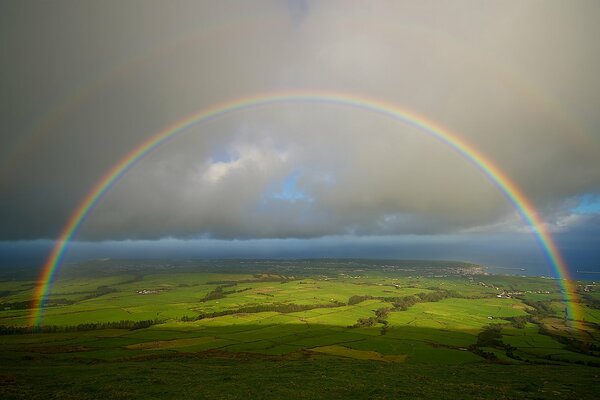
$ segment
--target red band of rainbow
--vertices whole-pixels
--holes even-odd
[[[570,278],[567,267],[545,225],[531,202],[517,185],[513,182],[491,161],[471,145],[452,132],[423,117],[394,104],[366,97],[349,94],[318,91],[286,91],[239,98],[203,109],[180,120],[150,137],[131,151],[117,163],[100,179],[75,210],[64,227],[43,268],[34,295],[34,303],[29,322],[34,326],[41,326],[43,314],[43,304],[48,294],[54,276],[66,252],[68,245],[87,216],[105,193],[139,160],[174,136],[195,124],[226,114],[245,109],[286,102],[304,102],[334,104],[357,108],[385,116],[417,128],[449,146],[473,164],[493,182],[515,208],[525,222],[530,226],[550,265],[559,279],[569,318],[576,321],[581,320],[576,303],[576,294],[574,284]]]

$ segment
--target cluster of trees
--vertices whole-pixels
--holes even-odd
[[[494,353],[482,350],[481,347],[491,347],[503,349],[508,357],[518,360],[522,359],[513,353],[516,348],[502,342],[502,336],[501,332],[502,328],[502,324],[492,324],[478,334],[478,335],[476,344],[469,347],[470,351],[490,361],[497,362],[499,361],[497,357]]]
[[[533,310],[527,310],[532,315],[541,318],[555,315],[555,311],[552,308],[550,302],[546,301],[530,301],[521,299],[525,304],[533,308]]]
[[[359,318],[354,325],[350,326],[351,328],[366,327],[370,327],[375,325],[379,323],[383,325],[381,332],[382,335],[386,335],[389,325],[387,318],[391,309],[383,307],[375,310],[375,316],[366,318]]]
[[[389,314],[390,310],[391,309],[383,307],[381,308],[380,308],[375,311],[375,316],[376,316],[378,320],[386,320]]]
[[[389,322],[387,320],[384,320],[380,321],[383,325],[380,332],[381,335],[385,335],[387,332],[389,328]]]
[[[468,349],[473,353],[478,355],[489,361],[497,362],[498,360],[497,356],[492,352],[488,352],[478,348],[477,346],[472,346]]]
[[[421,293],[411,296],[406,296],[399,298],[394,298],[393,302],[394,306],[394,311],[405,311],[417,303],[424,302],[435,302],[440,301],[444,299],[451,298],[461,298],[461,295],[453,291],[439,290],[434,292]]]
[[[333,308],[346,305],[341,302],[332,302],[334,303],[322,304],[305,304],[283,303],[261,304],[259,305],[247,306],[239,308],[212,312],[213,313],[202,313],[192,320],[199,320],[207,318],[213,318],[228,315],[243,313],[275,312],[284,313],[290,313],[304,311],[319,308]],[[190,321],[190,317],[183,317],[182,320]]]
[[[54,325],[42,326],[17,327],[13,326],[0,326],[0,335],[39,333],[72,332],[111,329],[127,329],[132,330],[148,328],[153,325],[164,323],[164,320],[155,319],[153,320],[144,320],[138,321],[126,320],[106,322],[86,323],[69,326],[58,326]]]
[[[502,340],[501,342],[502,337],[501,332],[502,326],[499,324],[492,324],[478,334],[477,339],[476,345],[479,347],[504,347]]]
[[[369,327],[373,326],[378,323],[378,321],[376,317],[369,317],[367,318],[359,318],[355,324],[351,326],[352,328],[365,327]]]
[[[502,328],[502,324],[490,324],[488,327],[478,334],[477,340],[476,344],[470,347],[470,350],[479,355],[491,361],[498,361],[496,355],[490,352],[483,351],[480,347],[493,347],[503,349],[508,357],[517,360],[521,360],[523,359],[513,352],[518,349],[508,344],[502,343],[502,336],[501,332]],[[525,318],[525,324],[527,321]],[[520,321],[522,320],[516,319]]]
[[[404,297],[395,299],[393,302],[395,312],[396,311],[405,311],[409,308],[411,307],[418,302],[421,299],[416,296],[406,296]]]
[[[527,326],[526,325],[530,318],[527,316],[516,316],[512,317],[506,318],[511,324],[514,327],[518,329],[523,329]]]

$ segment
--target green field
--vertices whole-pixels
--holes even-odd
[[[583,321],[573,321],[565,312],[558,283],[551,279],[485,275],[477,266],[450,262],[312,261],[210,261],[182,265],[109,261],[106,266],[99,262],[66,267],[54,283],[43,311],[43,326],[37,329],[29,326],[34,281],[14,279],[0,282],[0,398],[239,398],[403,398],[594,398],[593,383],[600,383],[600,337],[597,302],[585,300],[595,296],[596,291],[580,297]]]

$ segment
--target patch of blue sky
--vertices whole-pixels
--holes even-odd
[[[589,214],[600,213],[600,195],[596,194],[587,194],[580,197],[580,201],[578,205],[570,210],[573,212],[579,214]]]
[[[216,148],[211,151],[210,156],[212,162],[215,163],[220,162],[224,163],[228,163],[234,161],[231,152],[227,150],[229,149],[223,148]]]
[[[291,202],[302,201],[312,202],[314,199],[310,196],[304,191],[298,187],[298,180],[301,175],[300,171],[296,170],[284,178],[283,182],[276,190],[272,191],[270,197],[275,198],[273,199],[283,200]]]

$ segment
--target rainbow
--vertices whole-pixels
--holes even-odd
[[[281,103],[309,103],[332,104],[356,108],[385,116],[414,127],[449,146],[478,168],[504,195],[531,229],[560,282],[569,319],[577,321],[581,319],[576,303],[576,294],[573,281],[569,277],[568,269],[544,223],[531,202],[517,185],[513,182],[491,161],[474,147],[447,129],[417,114],[391,103],[366,97],[343,93],[316,91],[286,91],[244,97],[217,104],[194,113],[180,120],[151,136],[127,154],[108,171],[93,187],[69,218],[43,267],[34,295],[34,303],[30,317],[30,324],[37,327],[42,324],[43,304],[48,294],[54,276],[68,248],[70,242],[84,221],[100,200],[122,176],[139,161],[170,139],[196,124],[221,116],[245,109],[256,108]]]

